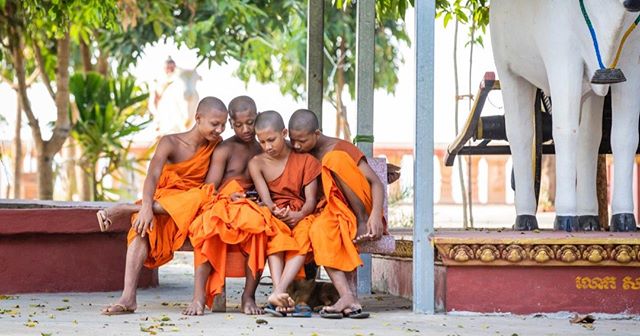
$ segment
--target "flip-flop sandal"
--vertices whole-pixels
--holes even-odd
[[[260,278],[259,285],[262,285],[269,286],[273,285],[272,279],[271,276],[263,276]],[[272,281],[267,282],[263,280],[265,279],[268,279]]]
[[[105,210],[101,210],[96,213],[96,214],[99,225],[101,232],[104,232],[108,230],[112,223],[110,218],[107,217],[106,212]]]
[[[264,312],[274,317],[285,317],[287,316],[286,313],[282,312],[277,310],[277,307],[270,303],[263,308],[263,310]]]
[[[342,319],[344,316],[342,312],[330,312],[324,309],[322,309],[319,313],[320,317],[328,319]]]
[[[361,308],[360,308],[347,312],[343,311],[342,313],[344,317],[354,319],[365,319],[370,317],[370,315],[368,312],[364,312]]]
[[[312,308],[307,305],[294,305],[294,310],[291,314],[292,317],[308,318],[312,317]]]
[[[107,316],[116,315],[132,314],[136,311],[121,304],[115,303],[116,304],[111,304],[105,309],[107,310],[102,311],[102,315],[109,315]],[[123,310],[115,311],[109,311],[108,308],[118,307],[122,309]]]

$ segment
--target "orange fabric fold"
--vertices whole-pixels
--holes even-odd
[[[309,232],[311,241],[314,251],[314,257],[316,264],[348,272],[363,264],[353,240],[357,232],[357,219],[334,178],[334,175],[340,178],[354,192],[364,205],[369,214],[372,208],[372,199],[371,188],[366,178],[358,167],[358,163],[364,156],[355,146],[351,145],[355,150],[343,150],[344,144],[339,147],[338,143],[334,149],[322,158],[322,186],[325,197],[326,205],[316,218]]]
[[[231,180],[217,193],[203,205],[202,212],[192,223],[189,229],[190,239],[194,249],[194,263],[196,267],[208,261],[214,269],[207,281],[206,289],[208,306],[212,305],[214,296],[222,291],[226,277],[244,277],[246,264],[254,277],[264,269],[266,258],[266,249],[268,237],[275,236],[282,228],[273,227],[278,224],[271,220],[272,215],[266,207],[261,207],[251,200],[245,199],[231,201],[230,194],[237,192],[244,192],[243,181]],[[206,188],[213,188],[210,184]]]
[[[272,200],[278,207],[283,208],[288,206],[291,210],[296,211],[300,210],[305,203],[304,194],[304,187],[317,178],[320,174],[320,163],[312,156],[308,154],[301,154],[292,151],[289,155],[282,174],[277,178],[267,183]],[[271,217],[275,226],[282,229],[281,233],[269,239],[267,253],[269,255],[280,252],[286,252],[286,259],[296,255],[307,255],[311,250],[311,244],[309,238],[309,230],[316,215],[312,213],[304,218],[292,229],[275,217]]]
[[[182,162],[165,165],[159,178],[153,198],[166,210],[169,215],[154,215],[153,226],[147,233],[150,249],[144,265],[149,268],[158,267],[173,259],[173,253],[181,247],[187,237],[189,225],[193,221],[206,197],[206,193],[199,188],[202,184],[208,171],[211,155],[218,143],[210,143],[199,148],[192,158]],[[135,237],[137,233],[132,227],[128,234],[128,245]],[[132,215],[131,222],[133,223],[137,217],[137,213]],[[135,203],[140,204],[141,200]]]

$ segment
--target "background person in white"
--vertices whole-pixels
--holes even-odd
[[[190,127],[199,97],[196,88],[196,84],[201,78],[195,70],[189,70],[178,68],[174,60],[170,56],[165,62],[163,75],[154,81],[150,95],[150,101],[149,108],[154,117],[154,121],[155,131],[160,135],[171,133],[186,131]]]

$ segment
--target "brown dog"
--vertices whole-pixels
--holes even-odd
[[[298,304],[302,305],[306,304],[315,311],[319,311],[323,307],[333,305],[339,299],[339,295],[335,287],[331,282],[321,281],[317,281],[314,279],[300,279],[292,282],[287,289],[287,292],[292,299]]]

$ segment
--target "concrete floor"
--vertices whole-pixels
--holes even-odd
[[[325,320],[316,315],[310,319],[282,318],[246,316],[238,312],[240,294],[243,280],[228,280],[228,313],[209,313],[202,317],[184,317],[179,313],[192,295],[193,268],[190,253],[178,253],[174,261],[160,269],[161,287],[139,291],[138,301],[139,307],[135,315],[105,316],[99,314],[101,308],[117,299],[119,292],[92,293],[26,294],[0,298],[0,335],[144,335],[148,334],[185,335],[352,335],[505,335],[509,336],[518,335],[640,335],[640,320],[618,316],[597,316],[596,322],[591,325],[569,324],[570,314],[558,314],[551,316],[485,316],[473,314],[423,315],[411,313],[411,301],[384,295],[373,295],[363,299],[364,307],[373,314],[369,320]],[[260,305],[264,303],[271,286],[260,286],[257,298]]]

